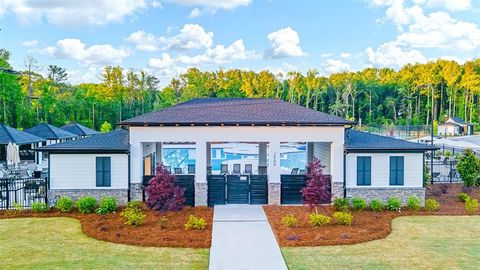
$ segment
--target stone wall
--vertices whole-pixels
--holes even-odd
[[[208,198],[208,186],[206,182],[195,182],[195,206],[207,206]]]
[[[97,199],[97,201],[107,196],[111,196],[117,198],[118,205],[126,205],[128,201],[128,189],[54,189],[52,190],[48,190],[48,200],[50,205],[54,205],[60,196],[67,196],[71,198],[75,201],[79,199],[80,197],[91,196]]]
[[[409,196],[415,196],[421,199],[421,205],[424,206],[425,200],[425,188],[411,188],[407,187],[389,188],[365,188],[347,188],[347,197],[351,198],[356,197],[364,198],[367,202],[373,199],[379,199],[385,202],[389,198],[393,197],[397,197],[401,199],[404,204],[405,204]]]
[[[141,183],[134,183],[130,184],[130,200],[133,201],[142,201],[143,199],[143,188]]]
[[[344,197],[344,193],[343,182],[334,182],[330,183],[332,184],[331,192],[332,194],[332,201],[336,198],[342,198]]]
[[[268,204],[271,205],[280,205],[281,201],[281,183],[277,183],[269,182],[268,185]]]

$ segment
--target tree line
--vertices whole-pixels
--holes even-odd
[[[202,71],[197,68],[190,68],[184,73],[171,80],[166,87],[160,88],[158,79],[147,72],[108,66],[103,69],[100,83],[69,84],[66,69],[53,65],[47,66],[47,76],[40,75],[40,68],[34,58],[28,57],[25,62],[25,70],[16,75],[0,70],[0,122],[19,128],[26,128],[42,122],[47,122],[56,125],[62,125],[70,121],[75,121],[97,129],[105,122],[115,125],[119,121],[199,97],[225,97],[278,98],[313,109],[336,115],[368,125],[426,125],[443,121],[449,116],[458,116],[472,123],[480,123],[480,59],[469,61],[462,64],[448,60],[437,60],[422,64],[408,64],[398,70],[387,68],[366,68],[359,71],[334,73],[324,77],[315,68],[304,73],[293,71],[286,74],[275,74],[266,70],[258,72],[235,69],[211,71]],[[0,48],[0,67],[11,69],[9,52]]]

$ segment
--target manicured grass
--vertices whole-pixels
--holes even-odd
[[[315,247],[291,247],[282,249],[284,257],[290,269],[478,269],[478,262],[480,258],[480,216],[412,216],[393,219],[393,229],[391,234],[384,239],[354,245]]]
[[[207,269],[209,252],[207,249],[168,248],[138,247],[99,241],[88,237],[83,234],[79,223],[76,219],[59,217],[60,218],[21,218],[0,220],[0,268],[5,269],[129,269]]]

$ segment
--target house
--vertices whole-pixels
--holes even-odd
[[[44,147],[37,150],[50,152],[50,196],[68,195],[74,197],[88,195],[99,196],[109,194],[121,197],[122,201],[144,199],[142,187],[152,177],[154,164],[163,161],[177,177],[178,183],[186,188],[187,201],[194,205],[237,204],[279,204],[302,203],[300,191],[306,181],[305,167],[309,161],[318,158],[324,166],[324,172],[330,175],[332,197],[363,197],[367,199],[397,196],[405,200],[411,195],[419,196],[423,201],[425,194],[423,183],[423,160],[425,151],[433,150],[428,146],[352,130],[354,123],[345,119],[276,99],[200,98],[123,121],[119,124],[126,129]],[[258,160],[251,163],[226,161],[220,172],[212,170],[212,160],[218,159],[219,147],[229,143],[246,146],[242,154]],[[287,173],[284,167],[293,163]],[[297,158],[293,161],[285,163],[289,158]]]
[[[463,119],[453,116],[455,117],[450,117],[443,123],[439,124],[438,129],[438,133],[439,135],[452,136],[456,136],[473,135],[474,133],[474,128],[473,124],[465,122]]]
[[[0,160],[6,160],[6,155],[5,146],[9,143],[14,143],[19,146],[21,160],[34,160],[34,152],[31,150],[36,147],[40,144],[46,140],[42,138],[26,132],[15,129],[0,122]]]
[[[61,127],[60,128],[65,130],[71,133],[75,134],[80,137],[84,137],[94,135],[99,134],[99,132],[95,130],[89,128],[75,122],[71,122],[73,123],[70,123]]]

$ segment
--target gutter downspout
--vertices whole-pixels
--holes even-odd
[[[346,184],[346,155],[347,157],[348,151],[346,145],[346,138],[344,138],[344,145],[343,162],[343,195],[345,199],[347,197]],[[345,131],[353,128],[352,124],[351,126],[345,128]],[[346,137],[346,132],[345,133],[344,137],[345,135]]]
[[[130,202],[131,200],[131,168],[131,160],[130,151],[127,152],[128,158],[128,184],[127,197],[127,201]]]

